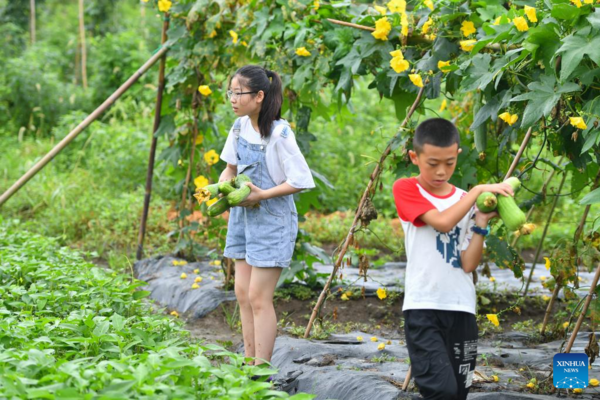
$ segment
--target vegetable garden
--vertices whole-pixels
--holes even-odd
[[[595,334],[600,308],[597,283],[600,277],[600,104],[600,15],[593,0],[483,1],[476,2],[392,0],[388,2],[293,0],[288,1],[162,0],[111,6],[90,0],[76,6],[48,1],[1,2],[4,76],[0,77],[1,138],[9,150],[0,157],[1,259],[0,394],[18,398],[130,398],[134,397],[269,398],[289,396],[259,379],[236,350],[239,331],[237,310],[232,302],[220,303],[210,315],[198,318],[161,300],[153,310],[145,298],[152,293],[136,278],[142,269],[133,259],[158,260],[173,271],[173,294],[206,289],[208,264],[216,270],[215,291],[229,291],[234,274],[229,261],[221,258],[228,216],[213,198],[217,189],[240,201],[239,182],[214,186],[225,164],[218,156],[233,120],[225,96],[230,74],[243,64],[256,63],[279,72],[284,83],[283,117],[290,122],[317,182],[317,188],[295,196],[301,223],[292,267],[283,273],[277,293],[281,332],[290,346],[300,346],[308,339],[361,343],[375,337],[370,362],[404,364],[389,384],[413,389],[401,332],[403,238],[390,192],[394,180],[417,173],[408,156],[415,127],[426,118],[440,116],[453,120],[461,133],[461,151],[452,183],[466,190],[475,185],[519,178],[516,205],[497,204],[514,217],[494,222],[478,275],[478,321],[482,346],[478,363],[484,367],[473,390],[556,394],[550,371],[528,359],[499,365],[491,354],[522,333],[519,344],[538,351],[587,353],[591,363],[589,389],[561,391],[571,396],[596,396],[598,347]],[[90,119],[52,161],[25,185],[6,196],[20,178],[83,121]],[[137,80],[98,113],[93,110],[131,76]],[[195,330],[204,323],[232,334],[232,342],[214,332]],[[302,386],[295,398],[327,398]],[[494,368],[514,371],[515,375],[494,372]],[[387,273],[400,281],[385,281]],[[137,70],[146,63],[145,77]]]

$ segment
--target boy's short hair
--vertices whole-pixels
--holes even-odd
[[[425,121],[417,126],[413,139],[413,148],[418,154],[422,151],[425,144],[428,144],[439,147],[449,147],[456,143],[460,148],[460,138],[459,133],[456,127],[452,122],[442,118],[433,118]]]

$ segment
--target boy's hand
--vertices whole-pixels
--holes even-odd
[[[489,213],[484,213],[478,210],[477,210],[475,214],[475,224],[480,227],[484,228],[488,226],[490,220],[499,216],[498,212],[494,211]]]
[[[481,190],[481,193],[485,192],[489,192],[506,196],[514,196],[514,192],[511,185],[507,183],[498,183],[494,184],[486,184],[478,185]]]

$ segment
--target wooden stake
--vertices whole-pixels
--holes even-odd
[[[512,176],[513,173],[516,168],[523,153],[527,145],[532,134],[532,127],[530,127],[527,132],[515,157],[504,179],[505,180]]]
[[[370,180],[363,194],[356,211],[353,223],[342,246],[341,250],[334,265],[333,269],[324,287],[312,312],[311,316],[305,331],[304,338],[308,338],[315,319],[325,298],[331,284],[336,274],[342,263],[345,254],[351,242],[364,206],[369,196],[374,183],[381,173],[383,164],[387,157],[391,151],[394,140],[402,136],[404,133],[402,128],[407,124],[420,102],[424,91],[424,87],[422,87],[419,92],[413,104],[402,123],[398,132],[390,142],[382,154],[371,175]]]
[[[32,45],[36,43],[36,7],[35,0],[30,0],[30,41]]]
[[[155,134],[160,125],[161,118],[162,100],[165,84],[165,74],[166,54],[160,58],[157,94],[155,106],[155,113],[152,134],[151,146],[149,156],[145,191],[143,211],[140,224],[136,256],[137,260],[141,260],[143,256],[143,246],[150,203],[152,190],[153,171],[157,144],[157,138]],[[161,42],[164,45],[167,40],[167,33],[169,26],[169,14],[165,14],[162,31]]]
[[[401,389],[402,391],[406,391],[407,390],[410,383],[412,372],[411,366],[409,366],[409,368],[403,384]]]
[[[84,12],[84,0],[79,0],[79,31],[81,50],[81,73],[83,86],[84,90],[88,88],[86,65],[87,61],[87,57],[85,37]]]
[[[566,170],[563,174],[563,177],[560,184],[555,196],[553,204],[551,208],[539,243],[536,252],[526,285],[523,294],[524,298],[527,294],[528,290],[535,268],[543,247],[544,240],[547,234],[549,226],[550,226],[555,209],[560,197],[561,192],[564,184],[566,180],[567,175]]]
[[[600,264],[598,264],[594,278],[589,290],[584,306],[580,314],[575,327],[572,333],[568,343],[565,349],[564,353],[569,353],[573,345],[576,338],[578,332],[582,324],[594,294],[597,285],[600,277]],[[596,334],[593,331],[592,334]]]
[[[124,93],[152,66],[162,57],[164,53],[168,50],[169,46],[165,46],[158,51],[106,100],[62,140],[47,154],[5,192],[0,197],[0,206],[4,203],[23,186],[38,172],[47,164],[65,147],[79,134],[105,111]]]

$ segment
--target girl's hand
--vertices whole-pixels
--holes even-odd
[[[264,193],[265,191],[256,186],[250,182],[246,182],[246,185],[250,187],[251,191],[248,197],[238,205],[244,207],[249,207],[254,206],[260,202],[261,200],[265,200]]]

